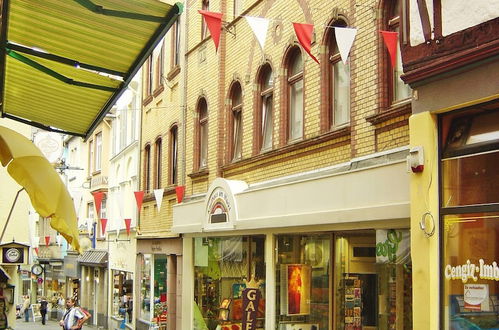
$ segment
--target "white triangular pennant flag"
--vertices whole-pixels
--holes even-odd
[[[340,54],[342,60],[344,64],[346,64],[349,54],[351,48],[357,32],[357,28],[349,28],[335,27],[335,36],[337,44]]]
[[[157,205],[158,211],[159,212],[160,210],[163,198],[164,189],[155,189],[154,192],[155,197]]]
[[[268,28],[269,24],[269,19],[259,17],[245,16],[245,17],[260,45],[263,52],[265,43]]]

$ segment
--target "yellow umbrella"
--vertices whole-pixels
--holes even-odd
[[[51,218],[50,225],[65,237],[68,242],[78,251],[80,251],[80,247],[78,239],[77,220],[73,202],[64,184],[56,171],[37,147],[28,139],[24,136],[8,128],[0,126],[0,161],[4,167],[7,166],[7,170],[13,179],[25,189],[29,196],[32,204],[35,209],[42,217]]]

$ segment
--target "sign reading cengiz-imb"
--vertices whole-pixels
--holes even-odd
[[[448,264],[445,266],[444,271],[445,278],[449,280],[462,280],[463,283],[465,283],[469,280],[477,281],[478,279],[499,281],[499,267],[496,261],[494,261],[490,264],[486,263],[483,259],[479,259],[477,264],[473,263],[468,259],[464,264],[455,266]]]

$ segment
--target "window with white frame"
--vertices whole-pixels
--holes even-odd
[[[303,89],[304,85],[303,78],[303,64],[301,51],[297,46],[289,52],[288,59],[287,74],[288,92],[288,141],[292,141],[300,139],[303,137]]]
[[[102,132],[100,132],[96,134],[95,139],[95,149],[96,147],[95,154],[95,169],[96,171],[100,171],[102,166],[102,146],[103,148],[102,141]]]

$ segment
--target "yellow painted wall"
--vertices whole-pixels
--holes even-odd
[[[439,221],[438,188],[438,150],[437,117],[428,112],[424,112],[410,117],[409,123],[410,131],[410,146],[424,146],[424,172],[411,174],[411,242],[413,279],[413,321],[414,329],[439,329],[439,259],[438,255],[439,245],[439,230],[438,225]],[[428,213],[432,215],[424,218],[428,233],[435,225],[435,231],[432,237],[427,237],[420,228],[420,222],[423,216]],[[432,216],[434,222],[430,221]]]

